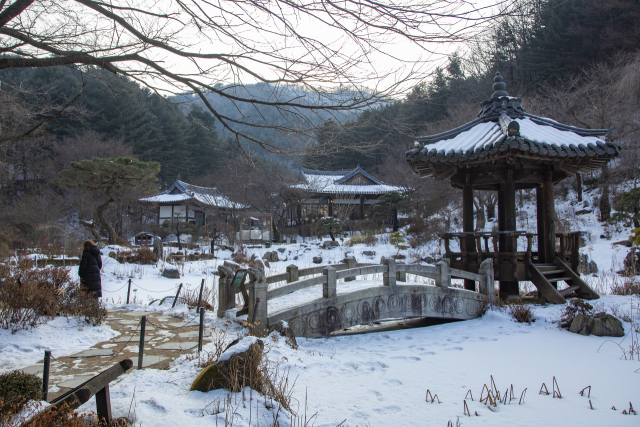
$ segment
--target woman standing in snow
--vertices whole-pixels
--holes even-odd
[[[89,240],[84,242],[84,248],[79,268],[79,274],[81,285],[87,293],[94,296],[96,300],[102,296],[100,271],[102,267],[102,262],[99,250],[93,241]]]

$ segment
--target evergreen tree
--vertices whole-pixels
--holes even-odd
[[[80,188],[102,193],[106,196],[106,200],[96,208],[96,214],[109,234],[109,245],[116,242],[117,234],[114,228],[106,219],[105,212],[117,199],[118,191],[126,187],[137,187],[143,191],[154,192],[153,184],[160,169],[160,164],[156,162],[143,162],[125,157],[106,159],[96,157],[91,160],[83,160],[79,162],[72,162],[71,167],[60,172],[61,178],[58,185],[63,188]]]

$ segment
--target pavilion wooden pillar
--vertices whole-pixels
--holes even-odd
[[[468,233],[474,233],[473,198],[473,188],[469,171],[465,172],[465,182],[463,186],[462,206],[463,214],[463,232]],[[470,271],[470,265],[473,263],[477,263],[477,256],[474,260],[472,254],[476,254],[475,241],[472,234],[466,234],[464,238],[464,243],[466,255],[464,262],[466,271]],[[471,280],[465,279],[464,284],[465,289],[475,291],[475,281]]]
[[[552,170],[547,170],[545,176],[542,189],[543,207],[543,214],[545,242],[545,263],[554,263],[556,257],[555,214],[555,210],[553,192]]]
[[[545,246],[546,240],[545,223],[544,219],[545,215],[543,189],[540,185],[539,187],[536,187],[537,228],[538,250],[538,263],[546,263],[546,250]]]
[[[360,220],[364,220],[365,219],[364,214],[364,197],[360,197],[360,207],[359,212]]]
[[[329,217],[333,217],[333,201],[331,198],[328,203],[328,215]]]
[[[498,269],[500,276],[500,299],[507,299],[511,296],[519,297],[519,288],[516,274],[515,255],[517,249],[514,245],[516,240],[510,235],[505,233],[500,236]],[[499,230],[503,232],[516,232],[516,210],[515,187],[513,176],[513,170],[510,169],[505,172],[504,180],[498,195],[498,214]]]

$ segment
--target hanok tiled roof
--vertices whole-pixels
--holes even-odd
[[[142,201],[154,203],[165,204],[174,203],[192,200],[199,202],[206,205],[222,208],[233,208],[237,209],[248,208],[248,206],[238,203],[232,201],[227,197],[222,194],[215,188],[211,188],[192,185],[178,180],[177,179],[170,188],[156,195],[140,199]]]
[[[406,158],[422,176],[436,175],[438,169],[446,166],[474,162],[488,161],[507,155],[524,156],[533,161],[537,159],[541,161],[554,160],[566,163],[577,172],[586,172],[593,170],[620,153],[619,145],[606,141],[607,129],[583,129],[559,123],[551,119],[540,117],[526,113],[521,105],[521,99],[508,96],[494,96],[506,94],[504,90],[495,92],[491,100],[483,102],[479,118],[452,130],[434,135],[416,138],[415,148],[406,152]],[[497,84],[503,82],[498,73],[496,80]]]
[[[403,192],[407,190],[406,188],[389,184],[382,181],[374,177],[365,171],[358,164],[357,168],[351,171],[323,171],[308,169],[301,169],[300,178],[303,182],[299,184],[294,184],[292,187],[316,193],[327,194],[382,194],[392,192]],[[371,181],[371,184],[346,184],[347,181],[359,174]]]

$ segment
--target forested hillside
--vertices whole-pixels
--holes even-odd
[[[159,95],[140,88],[137,83],[98,69],[90,69],[85,73],[66,67],[53,67],[37,69],[16,69],[0,71],[0,79],[5,87],[20,87],[30,92],[22,93],[23,97],[38,97],[38,102],[62,106],[81,93],[74,105],[76,109],[73,117],[67,114],[57,118],[51,126],[56,127],[56,122],[67,123],[55,131],[58,138],[80,134],[87,130],[92,130],[104,137],[120,140],[133,149],[133,153],[141,160],[160,162],[162,167],[159,177],[163,182],[170,182],[179,174],[184,180],[196,177],[218,168],[228,153],[215,127],[213,118],[201,108],[193,106],[185,110],[168,102]]]

